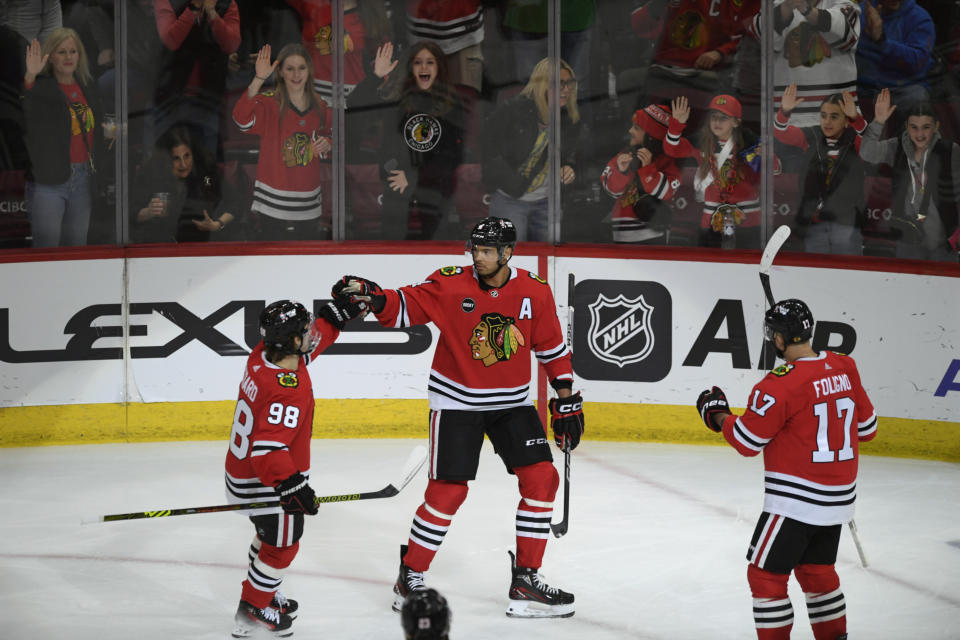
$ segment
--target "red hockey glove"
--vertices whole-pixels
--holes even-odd
[[[719,387],[714,386],[709,390],[702,391],[697,400],[697,408],[706,426],[715,432],[720,432],[722,429],[722,423],[725,417],[730,414],[729,406],[724,393]],[[714,419],[719,417],[719,421]]]
[[[374,282],[357,276],[345,275],[332,286],[333,298],[339,302],[348,301],[354,303],[367,303],[375,314],[381,312],[385,306],[386,298],[381,287]]]
[[[314,515],[318,513],[318,506],[314,492],[303,475],[298,472],[278,484],[275,488],[280,495],[280,502],[283,509],[286,513],[294,514],[303,513],[309,515]]]
[[[584,419],[582,411],[582,399],[579,391],[567,397],[550,399],[548,405],[551,416],[551,424],[556,445],[562,449],[568,444],[571,451],[577,447],[584,431]]]

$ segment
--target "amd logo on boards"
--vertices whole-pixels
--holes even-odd
[[[673,311],[671,294],[662,284],[650,281],[586,280],[575,285],[574,296],[573,366],[576,374],[588,379],[617,381],[654,382],[664,379],[672,368]],[[682,366],[701,367],[710,353],[728,354],[734,369],[748,369],[752,368],[742,300],[719,299],[711,310],[684,358]],[[828,349],[851,354],[858,340],[854,328],[846,323],[821,320],[816,322],[812,345],[815,350]],[[773,349],[761,349],[756,367],[761,370],[769,370],[776,364]]]
[[[259,317],[266,304],[262,300],[229,301],[206,317],[200,317],[176,302],[130,303],[129,315],[149,315],[156,312],[177,326],[182,332],[164,345],[130,347],[130,358],[166,358],[195,339],[221,356],[245,356],[260,342]],[[66,323],[63,333],[71,336],[64,349],[40,350],[18,350],[10,343],[10,308],[0,308],[0,361],[11,363],[32,363],[122,359],[122,347],[95,347],[97,339],[123,337],[121,304],[92,305],[79,310]],[[354,322],[347,323],[343,331],[404,333],[408,336],[406,342],[336,342],[322,354],[377,355],[422,353],[430,347],[433,337],[426,326],[397,329],[384,328],[375,322]],[[244,345],[239,345],[215,328],[218,324],[239,311],[244,313]],[[148,326],[143,324],[129,324],[128,336],[148,336]],[[117,318],[114,326],[100,326],[103,318]],[[328,300],[313,300],[315,312]]]

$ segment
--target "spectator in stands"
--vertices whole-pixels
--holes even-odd
[[[793,115],[794,125],[802,127],[819,125],[819,104],[826,96],[847,91],[856,97],[857,81],[856,50],[860,37],[859,6],[850,0],[775,0],[772,13],[774,21],[774,53],[775,107],[779,108],[782,95],[788,85],[797,84],[798,96],[805,100]],[[759,40],[763,25],[759,11],[750,19],[749,36]]]
[[[479,0],[406,0],[406,29],[409,43],[425,40],[435,41],[446,55],[451,84],[469,87],[479,93],[482,89],[483,66],[484,62],[481,47],[484,37],[484,24],[483,3]]]
[[[490,215],[510,219],[516,227],[518,242],[549,240],[548,217],[548,197],[550,166],[550,152],[548,136],[548,125],[553,102],[559,100],[561,110],[560,135],[560,166],[558,172],[561,185],[571,185],[576,178],[577,155],[580,144],[581,121],[577,101],[577,78],[572,67],[560,59],[560,87],[554,86],[552,63],[545,57],[535,67],[526,85],[519,95],[503,103],[491,115],[485,124],[482,145],[483,182],[492,194],[489,211]]]
[[[857,88],[862,108],[872,112],[872,105],[881,88],[889,88],[894,103],[904,106],[911,102],[929,102],[929,87],[926,77],[933,63],[933,51],[935,39],[935,27],[930,15],[913,0],[873,0],[865,0],[862,5],[861,22],[861,36],[856,53],[858,76]]]
[[[635,112],[629,132],[629,145],[608,162],[601,176],[601,181],[605,191],[616,199],[611,216],[613,241],[623,243],[664,244],[664,227],[669,225],[670,212],[666,202],[672,199],[680,183],[680,172],[674,160],[663,153],[663,143],[670,117],[670,107],[652,104]]]
[[[742,108],[737,99],[721,93],[711,100],[708,120],[702,129],[698,148],[681,135],[690,117],[689,100],[683,95],[672,101],[672,111],[664,144],[664,153],[675,158],[691,157],[697,160],[698,167],[694,180],[696,199],[704,204],[701,220],[700,245],[709,247],[738,248],[760,248],[759,162],[755,158],[758,153],[758,141],[755,135],[741,126]]]
[[[31,163],[26,190],[34,247],[86,245],[91,214],[95,169],[103,147],[102,110],[98,92],[89,71],[89,63],[80,38],[73,29],[62,28],[53,30],[42,45],[34,39],[26,50],[26,61],[24,109],[26,128],[25,141]]]
[[[863,134],[860,153],[866,161],[886,164],[893,169],[892,225],[897,232],[896,257],[957,262],[960,252],[960,229],[958,225],[958,196],[960,192],[960,145],[946,140],[940,135],[938,119],[931,104],[916,103],[909,106],[904,115],[905,129],[899,136],[883,140],[879,139],[885,123],[897,108],[892,102],[891,91],[883,89],[876,100],[874,119]]]
[[[461,103],[450,82],[444,52],[432,40],[415,43],[409,50],[403,71],[392,78],[387,78],[398,63],[391,61],[393,49],[389,43],[379,49],[373,75],[360,84],[352,95],[348,106],[373,104],[378,100],[390,104],[385,112],[384,137],[380,154],[380,172],[384,185],[382,211],[382,237],[391,240],[403,239],[426,240],[433,239],[445,218],[449,221],[452,211],[456,168],[462,163],[464,118]],[[412,222],[419,218],[419,230]]]
[[[803,150],[805,154],[800,182],[802,188],[796,219],[798,235],[803,238],[805,251],[815,253],[861,255],[863,246],[862,228],[865,221],[864,194],[865,166],[858,153],[860,142],[859,134],[867,126],[849,92],[831,95],[820,104],[820,126],[799,128],[788,124],[792,114],[803,99],[798,97],[796,85],[789,85],[785,91],[774,124],[774,134],[777,140]]]
[[[328,106],[313,89],[314,74],[309,54],[301,43],[286,45],[271,64],[271,45],[265,45],[257,55],[254,78],[233,109],[233,120],[244,133],[259,135],[260,144],[254,188],[251,221],[248,238],[258,240],[304,240],[327,239],[331,231],[322,218],[322,191],[320,163],[331,151],[331,114]],[[276,71],[277,77],[276,90],[261,92],[261,87]]]
[[[133,236],[136,242],[186,242],[224,239],[224,230],[236,217],[231,211],[236,208],[227,203],[222,185],[222,177],[215,164],[203,150],[196,145],[188,128],[180,125],[161,136],[146,168],[134,183],[131,211],[134,212]]]
[[[344,40],[341,51],[344,63],[343,84],[344,95],[348,95],[366,77],[366,64],[372,61],[375,50],[389,40],[389,23],[383,3],[378,0],[344,0],[343,5],[343,18]],[[332,0],[286,0],[288,4],[296,10],[301,17],[303,42],[311,56],[316,76],[314,80],[316,91],[332,106],[333,50]]]
[[[235,0],[153,0],[158,31],[167,51],[157,64],[161,70],[155,98],[157,131],[164,131],[179,123],[186,123],[195,129],[204,149],[215,158],[220,157],[219,140],[219,126],[226,82],[228,56],[239,48],[240,40],[239,12]]]
[[[63,14],[60,0],[3,0],[0,4],[0,23],[10,27],[22,37],[24,47],[34,40],[44,43],[54,30],[63,27]]]

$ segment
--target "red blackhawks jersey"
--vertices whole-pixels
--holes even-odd
[[[314,138],[331,136],[331,114],[325,102],[319,101],[320,107],[314,106],[304,113],[299,113],[290,103],[285,106],[281,120],[278,101],[271,90],[250,98],[245,91],[234,107],[233,120],[244,133],[260,135],[261,140],[251,210],[273,218],[298,221],[315,219],[321,216],[321,179],[320,158],[314,156],[311,144]]]
[[[322,338],[312,353],[301,356],[297,370],[284,369],[266,359],[262,341],[249,355],[239,391],[225,466],[226,496],[230,504],[277,500],[276,485],[298,471],[309,478],[310,470],[310,450],[315,400],[307,365],[338,338],[339,331],[323,318],[314,320],[314,329]],[[280,512],[280,506],[273,509],[253,511],[258,514]]]
[[[302,26],[302,38],[309,51],[314,68],[314,88],[326,100],[332,104],[332,66],[334,62],[333,49],[332,8],[330,0],[287,0],[288,4],[294,8],[300,15]],[[344,72],[343,82],[344,94],[348,95],[365,76],[363,61],[363,52],[366,45],[366,30],[357,9],[346,9],[343,14],[344,44],[343,48]]]
[[[432,322],[440,332],[428,383],[428,395],[431,409],[488,410],[530,405],[531,351],[545,368],[550,380],[572,380],[571,355],[566,345],[549,285],[539,275],[511,266],[509,278],[501,288],[484,288],[471,267],[449,266],[435,271],[424,282],[386,291],[386,305],[377,318],[383,326],[400,328]]]
[[[406,7],[409,42],[414,43],[420,40],[432,40],[448,55],[482,42],[484,38],[483,6],[480,0],[407,0]]]
[[[877,418],[874,408],[861,383],[853,358],[824,350],[817,357],[803,358],[776,368],[766,375],[752,390],[746,411],[742,416],[728,415],[723,424],[723,436],[743,456],[754,456],[763,452],[765,469],[765,511],[815,525],[843,524],[853,518],[858,468],[858,442],[872,440],[876,436]]]

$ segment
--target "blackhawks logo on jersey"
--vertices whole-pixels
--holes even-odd
[[[771,370],[771,374],[781,377],[786,375],[793,369],[795,365],[791,364],[783,364]]]
[[[282,155],[285,166],[289,168],[300,166],[307,166],[313,159],[313,148],[309,136],[303,132],[296,132],[284,141],[282,147]]]
[[[277,374],[278,383],[283,387],[288,388],[296,388],[299,384],[299,380],[296,373],[288,371],[285,371]]]
[[[448,276],[452,276],[461,274],[463,272],[463,268],[459,266],[446,266],[439,269],[440,275]]]
[[[482,315],[480,320],[473,330],[468,343],[474,360],[480,360],[487,367],[502,361],[506,361],[512,358],[525,344],[525,338],[517,326],[514,318],[506,317],[498,313],[487,313]]]

